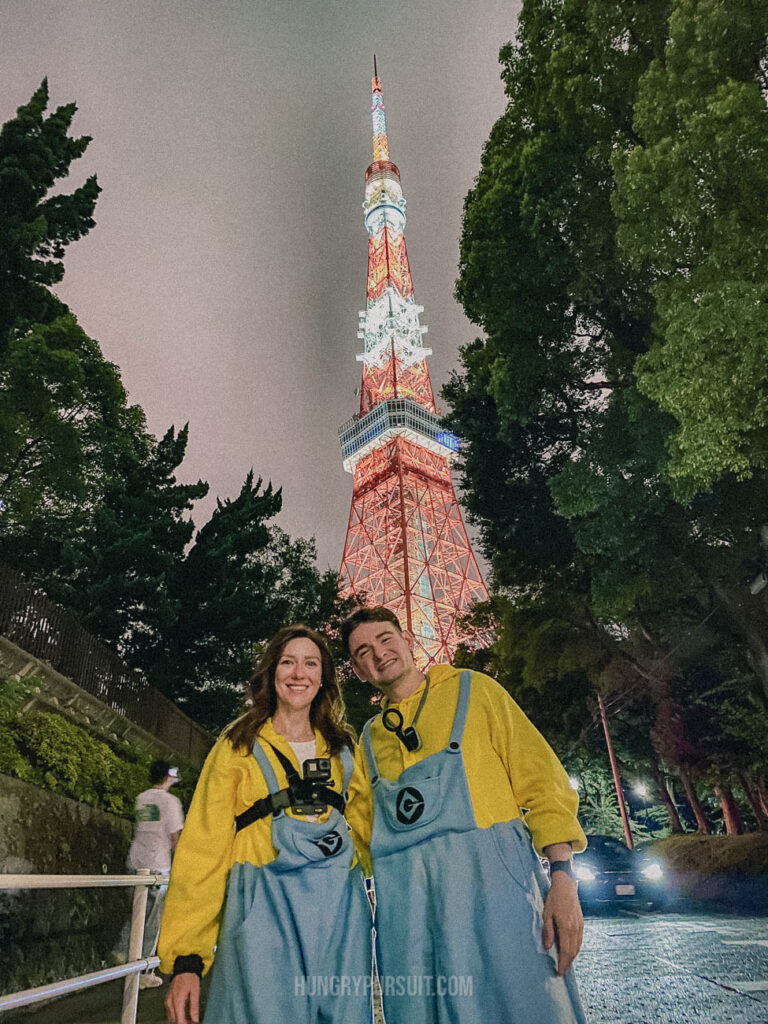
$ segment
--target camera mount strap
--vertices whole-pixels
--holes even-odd
[[[245,811],[235,817],[235,829],[236,833],[254,822],[270,815],[275,815],[297,803],[316,798],[343,813],[345,802],[343,795],[326,785],[318,785],[302,778],[288,758],[270,743],[271,747],[284,770],[288,781],[288,786],[255,802]]]

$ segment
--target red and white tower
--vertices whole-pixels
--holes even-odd
[[[339,582],[341,594],[365,594],[370,603],[388,605],[414,635],[419,665],[450,660],[461,637],[456,621],[475,603],[488,598],[464,525],[450,476],[460,441],[441,426],[426,362],[431,350],[423,346],[422,337],[428,329],[419,322],[423,308],[415,303],[404,234],[407,211],[398,168],[390,161],[382,87],[374,61],[372,96],[373,161],[365,173],[364,221],[369,236],[366,310],[360,313],[362,379],[360,411],[339,429],[344,468],[354,476],[352,503]]]

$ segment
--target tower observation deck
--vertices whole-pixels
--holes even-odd
[[[339,428],[344,468],[353,474],[353,495],[339,582],[341,594],[364,596],[367,603],[388,605],[414,636],[416,661],[422,666],[451,659],[461,636],[458,620],[475,603],[488,597],[464,526],[451,477],[451,466],[461,446],[458,438],[443,428],[435,401],[426,360],[432,351],[422,343],[428,329],[419,322],[423,307],[416,305],[405,240],[406,208],[398,168],[390,159],[382,85],[374,65],[371,109],[374,158],[365,175],[364,223],[368,234],[368,265],[366,307],[360,314],[358,337],[362,343],[362,379],[359,411]]]

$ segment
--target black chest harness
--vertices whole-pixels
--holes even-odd
[[[290,760],[270,743],[270,745],[286,774],[288,786],[255,802],[250,808],[235,817],[235,833],[268,815],[276,815],[290,807],[295,813],[317,815],[324,813],[329,805],[343,813],[346,802],[343,795],[332,789],[330,758],[315,758],[306,760],[303,765],[303,777],[299,775]]]

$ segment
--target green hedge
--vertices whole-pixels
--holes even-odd
[[[654,844],[651,849],[668,869],[672,896],[751,914],[764,914],[768,905],[768,833],[762,832],[737,836],[707,835],[672,836]]]
[[[121,741],[106,741],[55,711],[34,709],[23,711],[37,681],[33,678],[20,681],[11,680],[0,684],[0,773],[8,774],[46,789],[124,817],[132,818],[135,796],[148,786],[148,767],[157,755],[150,750]],[[187,763],[182,765],[182,783],[177,791],[186,806],[199,772]]]
[[[659,856],[667,867],[679,875],[739,875],[768,876],[768,833],[759,832],[737,836],[675,835],[654,843],[650,848],[655,856]]]

